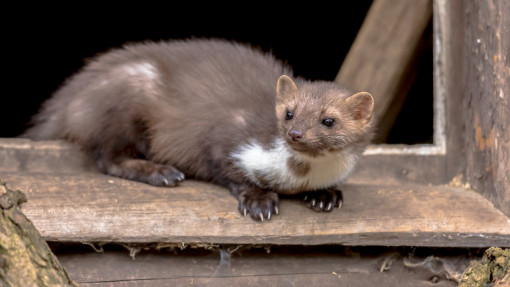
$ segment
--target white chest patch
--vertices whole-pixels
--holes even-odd
[[[315,157],[311,157],[300,154],[290,149],[282,139],[277,139],[272,148],[266,149],[258,143],[254,142],[240,147],[231,154],[235,164],[244,171],[248,179],[262,187],[272,189],[280,193],[296,193],[304,191],[310,191],[330,187],[341,182],[351,171],[356,164],[358,156],[348,149],[338,152],[332,152],[324,156]],[[307,167],[306,171],[301,175],[292,170],[289,166],[288,161],[293,158],[300,162],[305,163]]]

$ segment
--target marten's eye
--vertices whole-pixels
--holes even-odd
[[[326,126],[327,127],[332,127],[334,124],[335,123],[334,119],[328,118],[327,118],[322,121],[322,125]]]
[[[286,116],[286,120],[290,120],[293,119],[293,115],[294,116],[292,112],[288,111],[287,110]]]

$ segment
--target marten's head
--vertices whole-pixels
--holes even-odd
[[[326,82],[301,82],[295,83],[290,77],[283,75],[278,79],[277,86],[276,113],[278,120],[278,128],[281,136],[293,150],[311,156],[320,156],[331,152],[340,151],[346,148],[366,143],[370,139],[373,119],[372,115],[374,104],[373,98],[369,93],[363,92],[354,94],[334,83]]]

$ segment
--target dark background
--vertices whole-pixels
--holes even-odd
[[[0,137],[16,137],[26,128],[31,116],[36,113],[41,103],[46,99],[71,75],[79,70],[88,58],[112,48],[131,42],[176,39],[195,37],[215,37],[249,43],[273,54],[291,65],[297,75],[313,80],[334,80],[371,4],[372,0],[360,0],[319,6],[309,2],[302,6],[276,6],[269,4],[248,5],[243,2],[243,7],[229,5],[225,7],[214,6],[206,7],[200,4],[177,7],[143,5],[138,4],[127,7],[76,6],[36,7],[30,6],[4,9],[10,20],[2,20],[5,32],[3,37],[4,55],[4,91],[1,96]],[[420,73],[388,142],[411,143],[430,142],[432,138],[432,51],[422,61]]]

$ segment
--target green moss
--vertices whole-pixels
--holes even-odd
[[[484,255],[481,262],[473,261],[465,271],[459,284],[459,286],[464,287],[478,286],[483,287],[502,280],[508,274],[510,267],[510,249],[504,249],[492,247],[485,251]]]

